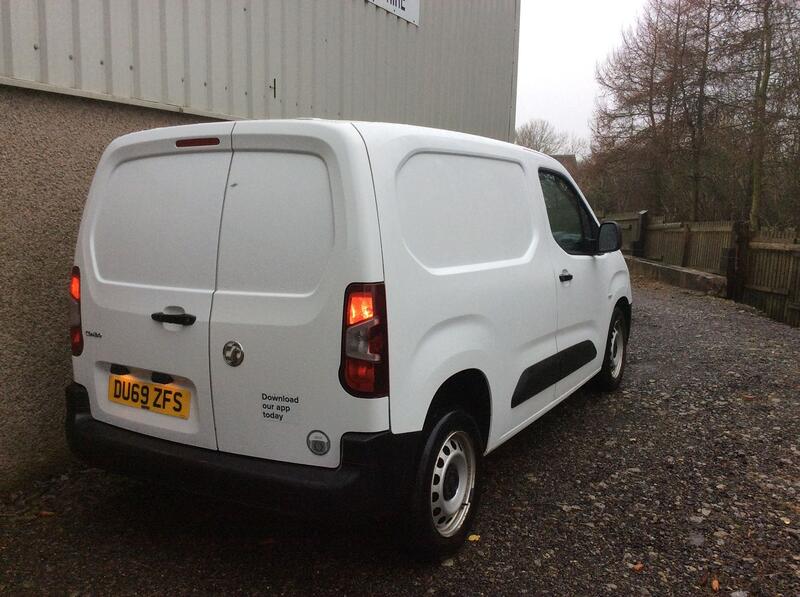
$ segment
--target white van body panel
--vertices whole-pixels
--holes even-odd
[[[233,133],[233,156],[220,234],[217,286],[213,301],[210,362],[219,449],[226,452],[316,466],[338,467],[341,435],[348,432],[375,432],[389,429],[388,398],[360,399],[347,394],[339,382],[344,291],[351,282],[379,282],[384,278],[374,195],[367,154],[361,137],[350,124],[307,120],[291,122],[275,121],[239,122]],[[306,444],[307,435],[319,429],[331,439],[330,451],[322,457],[311,453]],[[245,356],[241,366],[231,367],[223,359],[222,348],[229,339],[241,343]]]
[[[107,424],[173,441],[213,449],[217,448],[208,365],[208,338],[212,296],[214,291],[218,229],[231,153],[230,135],[235,123],[217,123],[159,129],[126,135],[111,143],[101,158],[88,197],[79,234],[76,262],[81,272],[82,298],[81,309],[85,352],[73,360],[75,380],[87,388],[93,417]],[[179,384],[193,392],[188,420],[163,415],[110,402],[107,397],[110,364],[126,365],[135,377],[148,377],[152,371],[171,373]],[[190,328],[153,322],[150,315],[176,305],[198,318]],[[200,136],[217,137],[219,145],[176,150],[175,139]]]
[[[497,441],[497,446],[509,439],[585,385],[601,370],[612,313],[619,301],[624,298],[629,306],[633,302],[628,269],[621,251],[596,255],[572,255],[564,251],[557,243],[552,232],[549,217],[543,219],[544,235],[549,246],[549,261],[557,291],[556,317],[558,326],[556,348],[561,351],[588,340],[596,347],[597,354],[592,360],[555,384],[555,399],[530,416],[522,418]],[[532,151],[538,171],[552,171],[567,179],[579,196],[585,208],[595,223],[600,224],[573,178],[560,162],[549,156]],[[536,181],[535,188],[535,202],[541,205],[545,204],[541,185]],[[563,282],[558,277],[565,269],[574,276],[571,281]]]
[[[368,147],[373,171],[383,245],[389,319],[390,405],[393,433],[422,430],[432,397],[447,378],[466,369],[478,369],[487,377],[491,395],[491,423],[488,450],[496,446],[499,438],[552,403],[556,397],[553,385],[512,410],[511,398],[522,372],[531,364],[557,353],[556,286],[549,263],[550,244],[544,224],[547,218],[542,201],[536,201],[536,155],[509,144],[451,132],[383,124],[356,123]]]

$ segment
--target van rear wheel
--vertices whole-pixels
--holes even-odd
[[[482,461],[483,446],[480,433],[474,419],[463,411],[457,410],[446,413],[440,418],[427,436],[420,460],[412,497],[410,524],[407,542],[413,553],[428,558],[442,557],[455,552],[464,542],[471,528],[477,507]]]

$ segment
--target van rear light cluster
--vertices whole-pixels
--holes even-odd
[[[73,266],[71,276],[69,290],[70,297],[69,318],[71,349],[73,356],[78,356],[82,353],[83,347],[83,339],[80,302],[81,296],[80,269],[76,266]]]
[[[389,389],[389,372],[385,288],[384,283],[363,284],[350,284],[345,292],[341,364],[339,374],[342,385],[347,392],[355,396],[369,398],[388,396]]]

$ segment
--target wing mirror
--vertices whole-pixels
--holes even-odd
[[[622,239],[621,230],[617,222],[611,221],[606,221],[601,224],[598,232],[597,251],[600,254],[614,252],[621,249]]]

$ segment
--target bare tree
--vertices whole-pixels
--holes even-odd
[[[516,129],[516,143],[534,150],[547,154],[558,154],[563,152],[567,144],[568,138],[564,133],[558,132],[552,124],[543,119],[532,119],[527,122]]]
[[[591,153],[583,163],[581,179],[593,203],[613,210],[651,208],[669,217],[750,220],[754,229],[761,224],[800,224],[800,13],[799,0],[648,0],[635,26],[624,33],[619,46],[598,70],[597,78],[601,88],[592,125]]]
[[[763,179],[764,159],[767,129],[767,104],[772,65],[773,30],[771,20],[772,0],[760,0],[760,21],[758,25],[760,32],[757,75],[756,79],[753,116],[753,141],[751,175],[751,207],[749,217],[751,230],[757,230],[760,225],[760,209],[763,192]]]
[[[570,134],[565,136],[565,139],[560,149],[560,153],[574,155],[580,160],[586,157],[589,152],[589,144],[587,139],[576,134]]]

